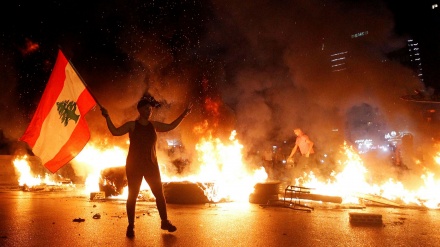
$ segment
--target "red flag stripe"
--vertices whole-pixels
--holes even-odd
[[[78,98],[77,103],[79,110],[81,113],[81,115],[84,115],[96,105],[96,103],[93,97],[87,89],[85,89],[80,95]]]
[[[34,152],[42,161],[43,165],[52,172],[55,172],[70,161],[82,150],[87,143],[90,137],[89,130],[84,115],[97,104],[72,66],[60,51],[58,55],[57,60],[43,95],[32,120],[21,140],[27,142]]]
[[[38,153],[43,163],[45,163],[54,157],[65,143],[72,137],[72,134],[78,123],[73,120],[67,120],[67,126],[62,122],[56,104],[54,104],[40,128],[45,132],[39,135],[38,139],[33,147],[35,153]],[[69,100],[77,102],[80,95],[86,90],[84,85],[70,64],[67,64],[65,70],[61,72],[66,73],[65,81],[60,83],[64,83],[63,89],[60,93],[55,103],[65,100]],[[79,118],[83,118],[85,113],[80,112]],[[77,103],[77,108],[81,108],[80,107]]]
[[[57,58],[56,63],[48,81],[46,88],[50,88],[52,91],[46,90],[44,91],[40,102],[35,113],[33,118],[21,140],[26,141],[30,147],[34,147],[35,143],[40,135],[41,128],[35,128],[35,126],[42,126],[44,121],[47,117],[52,107],[56,102],[65,84],[58,82],[65,81],[66,74],[63,72],[68,62],[64,55],[59,51]]]

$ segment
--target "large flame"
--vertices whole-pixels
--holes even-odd
[[[27,155],[22,156],[17,156],[13,161],[14,167],[17,172],[19,177],[18,180],[19,186],[26,186],[30,188],[40,185],[60,185],[64,182],[61,182],[62,178],[57,179],[56,175],[49,175],[47,172],[43,178],[39,175],[34,175],[31,169],[31,166]]]
[[[333,172],[330,179],[326,181],[319,181],[316,177],[313,172],[306,173],[296,180],[297,184],[314,189],[314,193],[335,196],[339,196],[343,198],[343,203],[359,203],[359,198],[363,198],[367,194],[381,197],[390,200],[402,203],[408,205],[412,204],[432,208],[439,208],[440,198],[437,192],[440,187],[440,180],[436,180],[433,172],[426,171],[420,178],[422,185],[416,190],[408,190],[403,183],[390,178],[382,184],[372,184],[367,180],[369,171],[364,165],[362,160],[358,154],[351,147],[344,144],[342,148],[343,156],[346,160],[340,160],[339,162],[343,168],[339,173]]]
[[[341,157],[337,163],[338,169],[333,171],[327,179],[319,178],[312,171],[306,172],[296,179],[296,185],[314,189],[313,193],[332,196],[339,196],[343,198],[343,203],[360,203],[360,198],[368,198],[364,195],[376,196],[387,199],[402,205],[415,205],[430,208],[440,208],[440,196],[437,192],[440,188],[440,182],[435,171],[425,168],[418,180],[419,185],[417,189],[408,189],[408,185],[391,177],[378,184],[371,179],[371,175],[360,156],[351,146],[343,144],[340,151]],[[232,131],[229,140],[223,141],[219,138],[212,136],[211,131],[206,131],[207,135],[199,140],[195,147],[196,153],[196,159],[192,161],[191,166],[195,167],[190,175],[172,174],[169,169],[162,169],[167,166],[171,166],[167,160],[160,160],[163,181],[185,181],[205,183],[205,194],[209,200],[214,202],[223,201],[247,201],[254,188],[254,184],[266,181],[267,174],[263,167],[254,167],[246,163],[243,158],[243,146],[236,138],[236,132]],[[127,153],[128,144],[121,147],[88,143],[81,153],[72,161],[73,165],[82,167],[83,175],[87,177],[86,182],[86,193],[99,191],[99,183],[102,170],[106,168],[124,166]],[[57,184],[46,174],[45,178],[32,175],[27,156],[15,158],[13,163],[20,176],[19,185],[35,186],[41,184]],[[140,190],[149,190],[148,184],[144,182]],[[440,158],[433,156],[433,161],[439,163]],[[121,197],[126,197],[126,189]]]
[[[107,168],[116,167],[125,165],[125,158],[127,154],[126,150],[118,146],[106,147],[106,145],[99,147],[90,143],[89,142],[86,146],[78,156],[76,156],[73,162],[77,169],[75,170],[81,170],[87,176],[85,182],[85,192],[87,193],[100,191],[99,184],[101,176],[101,171]]]
[[[213,183],[213,187],[206,186],[205,195],[212,201],[217,202],[221,200],[238,201],[248,200],[249,195],[253,192],[255,183],[263,182],[267,179],[267,175],[263,167],[252,170],[244,162],[242,152],[243,146],[235,137],[237,131],[232,131],[229,139],[229,143],[223,143],[219,138],[215,138],[210,135],[206,138],[202,138],[196,146],[199,168],[198,173],[180,179],[194,182]]]
[[[259,182],[263,182],[267,179],[267,175],[263,167],[252,169],[244,162],[242,152],[243,146],[235,137],[237,133],[233,130],[227,144],[223,143],[219,138],[215,138],[210,135],[208,137],[200,139],[195,148],[197,152],[197,160],[193,162],[192,166],[198,167],[193,174],[184,176],[173,174],[167,169],[163,169],[166,165],[170,165],[167,160],[161,160],[158,155],[163,181],[180,181],[199,182],[205,184],[205,194],[210,201],[217,202],[222,200],[229,201],[247,201],[249,196],[253,191],[253,186]],[[126,149],[116,146],[104,148],[89,143],[77,157],[73,161],[75,167],[83,167],[82,170],[88,175],[85,183],[86,187],[86,193],[99,191],[99,183],[101,175],[101,171],[106,168],[124,166],[127,153]],[[144,182],[140,190],[149,189],[148,184]]]

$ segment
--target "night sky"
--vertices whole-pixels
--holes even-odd
[[[422,7],[411,5],[420,1],[387,1],[328,1],[322,0],[258,1],[138,1],[134,0],[114,1],[23,1],[19,0],[2,7],[0,18],[0,75],[1,112],[0,127],[9,138],[19,138],[26,128],[39,101],[55,61],[58,49],[62,49],[98,99],[109,111],[117,124],[135,117],[134,105],[144,92],[148,92],[165,104],[156,117],[166,122],[174,118],[190,101],[194,103],[193,117],[182,125],[184,130],[206,119],[220,135],[236,129],[245,144],[261,145],[267,142],[292,137],[292,128],[301,127],[319,143],[330,143],[332,129],[342,129],[352,116],[353,109],[366,104],[388,129],[420,131],[418,107],[400,100],[400,96],[428,86],[436,88],[435,74],[424,84],[417,80],[412,70],[394,61],[387,61],[386,53],[405,48],[407,37],[416,37],[425,42],[426,49],[431,49],[428,66],[436,67],[440,48],[432,40],[439,40],[435,25],[418,28],[428,20]],[[329,71],[329,54],[343,49],[349,50],[352,55],[348,72],[338,75]],[[107,131],[97,108],[87,115],[93,138]],[[350,38],[351,34],[368,31],[368,35],[353,43]],[[413,16],[425,17],[410,21]]]

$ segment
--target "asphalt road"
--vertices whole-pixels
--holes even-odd
[[[314,205],[314,210],[310,212],[301,211],[282,207],[262,207],[258,204],[246,203],[227,203],[188,205],[168,204],[169,219],[177,226],[178,230],[172,234],[160,229],[160,219],[154,202],[139,201],[136,211],[135,239],[129,239],[124,236],[127,223],[125,212],[125,201],[116,199],[94,200],[77,190],[52,192],[25,192],[20,190],[2,189],[0,193],[0,246],[234,246],[397,246],[440,246],[440,211],[408,208],[369,207],[362,209],[350,209],[337,204],[325,205]],[[349,213],[374,214],[382,216],[382,224],[351,224]],[[74,222],[75,219],[84,219],[84,222]]]

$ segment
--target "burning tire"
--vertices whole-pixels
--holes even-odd
[[[99,183],[100,191],[101,191],[105,192],[105,196],[114,196],[121,195],[123,192],[124,187],[128,185],[126,177],[125,169],[125,165],[121,167],[114,167],[105,169],[101,171],[101,177]]]
[[[265,183],[258,183],[254,186],[255,190],[249,197],[249,202],[252,203],[261,204],[265,204],[272,200],[278,200],[280,182],[267,182]]]
[[[165,198],[167,203],[174,204],[202,204],[210,202],[204,193],[203,187],[200,183],[185,182],[169,182],[163,184]]]
[[[249,201],[250,203],[259,204],[266,204],[270,201],[278,200],[278,195],[272,195],[264,194],[252,193],[249,197]]]

